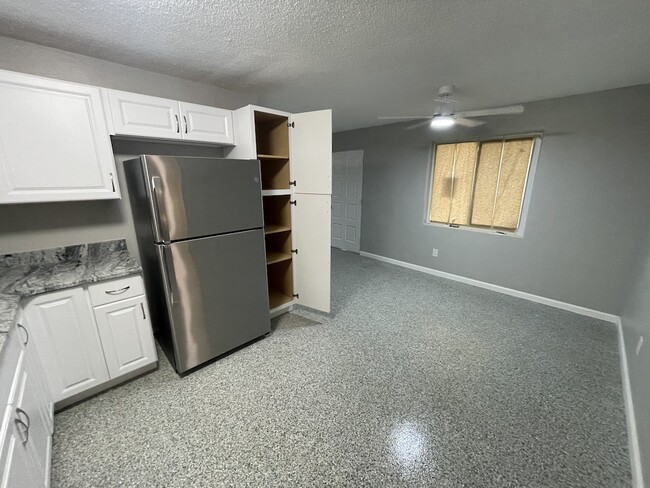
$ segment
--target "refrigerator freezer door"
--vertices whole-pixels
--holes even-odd
[[[229,160],[225,159],[161,156],[148,156],[142,156],[145,180],[150,198],[153,217],[154,241],[167,243],[187,239],[263,227],[263,221],[259,162],[255,160]]]
[[[263,231],[258,229],[158,246],[166,276],[167,300],[171,316],[170,323],[176,370],[181,373],[248,342],[270,331],[269,306],[268,302]]]

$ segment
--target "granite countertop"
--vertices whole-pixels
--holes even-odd
[[[95,282],[117,278],[140,273],[142,269],[128,251],[124,239],[103,242],[70,246],[44,250],[0,255],[0,353],[6,340],[7,334],[14,325],[16,314],[19,308],[21,298]]]

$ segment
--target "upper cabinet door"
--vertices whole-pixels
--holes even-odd
[[[155,138],[176,139],[182,139],[181,130],[181,120],[177,101],[138,94],[113,90],[108,90],[108,96],[115,134]]]
[[[296,181],[295,192],[300,193],[325,194],[331,194],[332,154],[332,129],[331,110],[318,111],[296,114],[290,116],[291,128],[289,132],[290,136],[290,157],[292,174],[291,179]]]
[[[182,122],[182,136],[185,140],[232,145],[234,144],[233,123],[233,118],[232,111],[208,106],[179,102],[180,111]]]
[[[102,199],[114,199],[120,197],[111,144],[98,88],[5,71],[0,71],[0,203],[39,202]]]
[[[295,293],[299,294],[298,303],[307,307],[330,313],[330,294],[331,250],[330,246],[331,232],[331,199],[330,195],[306,194],[295,194],[296,207],[292,212],[293,223],[292,227],[293,245],[298,251],[294,258],[295,274]]]

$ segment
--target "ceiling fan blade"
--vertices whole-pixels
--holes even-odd
[[[454,120],[457,126],[458,125],[464,127],[470,128],[479,126],[485,124],[485,122],[484,121],[474,120],[460,117],[455,117]]]
[[[429,120],[424,120],[411,125],[410,125],[405,128],[405,130],[410,130],[426,125],[430,123]]]
[[[512,106],[500,107],[496,108],[461,112],[457,112],[455,115],[459,117],[478,117],[496,115],[509,115],[520,114],[524,112],[524,105],[514,105]]]
[[[430,115],[426,116],[380,116],[379,115],[378,120],[406,120],[425,119],[430,119],[433,117]]]

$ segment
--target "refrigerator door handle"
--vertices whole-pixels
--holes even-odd
[[[175,295],[171,277],[167,261],[167,257],[166,253],[169,249],[165,247],[161,247],[159,255],[161,263],[161,271],[163,279],[163,286],[165,290],[168,300],[167,300],[170,307],[174,306],[175,300]]]
[[[166,244],[170,243],[170,239],[168,229],[167,220],[164,203],[160,203],[165,201],[163,197],[160,201],[158,195],[162,190],[161,178],[158,176],[152,176],[151,181],[152,197],[154,209],[153,223],[157,241],[162,242]]]

